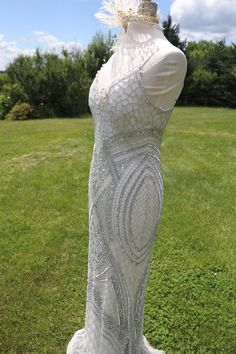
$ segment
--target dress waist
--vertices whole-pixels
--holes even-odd
[[[144,146],[149,144],[154,146],[158,149],[160,149],[162,138],[163,133],[160,129],[154,128],[156,129],[150,129],[140,130],[129,132],[121,132],[110,136],[106,136],[102,134],[95,134],[94,145],[94,149],[111,150],[114,152],[124,151],[127,149],[131,149],[137,147]]]

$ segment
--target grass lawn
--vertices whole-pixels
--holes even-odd
[[[18,122],[0,121],[0,197],[1,317],[0,352],[6,354],[64,354],[68,342],[75,331],[84,326],[87,268],[88,224],[88,178],[93,145],[93,124],[91,116],[80,119],[54,119]],[[236,110],[209,108],[182,108],[176,107],[171,117],[164,136],[161,151],[164,180],[164,204],[159,230],[157,235],[146,295],[144,328],[146,337],[153,346],[165,350],[167,354],[236,354],[236,228]]]

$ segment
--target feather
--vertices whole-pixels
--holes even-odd
[[[140,0],[103,0],[102,5],[99,12],[95,13],[95,17],[108,26],[112,28],[117,27],[121,27],[123,30],[116,39],[111,49],[114,51],[125,42],[125,34],[127,27],[127,23],[132,20],[144,22],[150,22],[149,18],[143,15],[138,13],[139,3],[140,5]],[[156,16],[159,23],[160,20],[160,11],[158,10]]]
[[[102,5],[99,12],[95,13],[95,17],[99,19],[102,22],[110,27],[122,27],[123,25],[122,16],[120,16],[120,13],[128,14],[128,13],[131,8],[133,12],[137,12],[138,10],[139,1],[137,0],[103,0]]]

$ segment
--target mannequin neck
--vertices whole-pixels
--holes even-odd
[[[148,23],[130,22],[128,25],[126,33],[126,41],[129,42],[140,43],[140,44],[150,40],[151,39],[156,39],[160,38],[161,39],[165,39],[165,37],[162,31],[162,27],[159,24],[155,23]]]

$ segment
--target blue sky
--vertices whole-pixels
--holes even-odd
[[[77,41],[85,45],[89,42],[96,30],[100,29],[107,33],[107,28],[98,21],[94,15],[99,9],[101,5],[101,0],[8,0],[1,2],[0,21],[0,32],[6,35],[8,41],[17,41],[23,49],[27,45],[32,48],[35,46],[34,31],[40,31],[51,34],[63,41]],[[172,1],[160,1],[159,4],[164,15],[167,15]]]
[[[32,54],[36,47],[44,49],[51,49],[55,48],[59,50],[63,46],[68,46],[74,43],[86,46],[97,30],[101,30],[105,33],[108,33],[108,28],[97,20],[94,15],[100,7],[103,0],[2,0],[1,4],[0,19],[0,69],[4,69],[8,62],[12,61],[14,57],[21,53]],[[163,0],[158,2],[161,13],[161,20],[165,19],[170,11],[175,22],[180,24],[181,32],[181,36],[190,40],[210,39],[215,40],[219,39],[225,36],[228,41],[235,41],[236,37],[236,0],[192,0]],[[112,30],[113,34],[120,31],[118,30]]]

